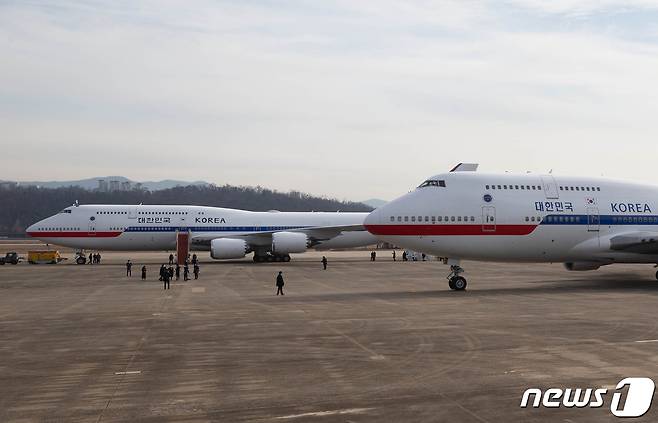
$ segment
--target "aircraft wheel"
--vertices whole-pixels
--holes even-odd
[[[453,281],[454,278],[450,278],[452,279],[449,279],[449,288],[453,290],[455,289],[455,287]]]
[[[86,259],[82,257],[78,257],[76,260],[76,263],[79,265],[84,265],[86,263]]]
[[[452,289],[459,291],[465,290],[467,285],[467,283],[466,279],[460,276],[455,276],[457,277],[452,278],[452,284],[454,288]]]
[[[292,258],[288,255],[286,255],[285,257],[284,255],[283,261],[285,262],[289,262],[291,259]],[[658,278],[658,274],[657,272],[657,276]]]

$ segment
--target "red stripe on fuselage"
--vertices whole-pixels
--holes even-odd
[[[531,234],[537,227],[537,225],[502,225],[490,226],[485,228],[481,225],[415,225],[411,224],[407,225],[385,225],[365,225],[366,229],[370,232],[375,235],[406,236],[442,236],[461,235],[466,236],[489,235],[511,235],[522,236]]]
[[[123,232],[119,231],[101,231],[93,232],[71,231],[38,231],[36,232],[27,232],[28,235],[35,238],[105,238],[118,237]]]

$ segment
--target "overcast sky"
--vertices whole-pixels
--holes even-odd
[[[430,175],[445,171],[460,161],[479,162],[483,171],[527,171],[619,177],[658,184],[658,2],[649,0],[369,1],[162,1],[1,1],[0,6],[0,179],[35,180],[73,179],[102,175],[122,175],[138,180],[171,178],[297,190],[344,199],[393,198],[404,193]]]

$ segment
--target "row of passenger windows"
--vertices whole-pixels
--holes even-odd
[[[504,185],[487,185],[485,186],[487,190],[491,189],[492,190],[526,190],[530,191],[535,190],[541,190],[543,189],[541,185]],[[568,186],[559,186],[560,191],[601,191],[600,187],[569,186]]]
[[[475,216],[410,216],[390,216],[390,222],[396,222],[394,221],[400,222],[404,221],[405,222],[433,222],[431,223],[440,222],[456,222],[475,222]]]
[[[658,217],[648,216],[625,216],[623,217],[613,217],[613,223],[658,223]]]
[[[601,187],[596,187],[570,186],[560,186],[560,191],[601,191]]]
[[[45,227],[43,228],[39,228],[36,230],[41,231],[78,231],[81,229],[78,227]]]
[[[109,230],[117,231],[121,231],[125,230],[125,228],[119,227],[110,227]]]
[[[189,212],[177,211],[171,211],[153,212],[155,211],[141,212],[141,211],[136,214],[143,215],[187,215]],[[97,211],[96,214],[99,215],[125,215],[129,213],[125,211]]]

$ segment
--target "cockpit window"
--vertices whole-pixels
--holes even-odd
[[[445,180],[427,180],[421,184],[418,188],[429,187],[431,186],[436,187],[446,187],[446,185]]]
[[[69,213],[70,215],[71,211],[70,209],[65,209],[59,212],[60,214],[65,213]]]

